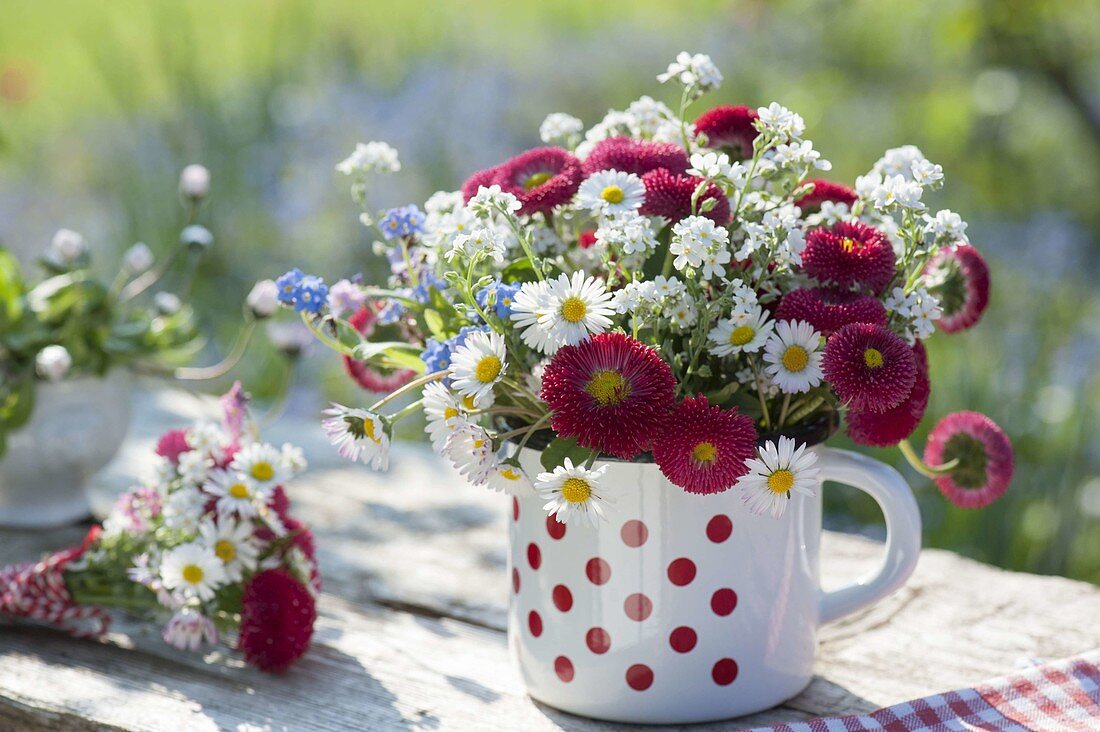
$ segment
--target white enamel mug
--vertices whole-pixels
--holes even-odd
[[[782,519],[752,514],[745,508],[736,489],[708,496],[688,494],[666,480],[654,464],[610,462],[602,482],[614,504],[599,528],[578,524],[565,526],[548,517],[534,492],[514,499],[510,519],[511,602],[509,612],[509,641],[530,696],[555,708],[593,718],[636,723],[687,723],[731,718],[770,708],[798,694],[812,680],[817,626],[870,605],[898,589],[913,571],[920,551],[920,515],[910,488],[893,468],[856,453],[816,446],[823,479],[851,485],[870,494],[881,507],[888,527],[885,557],[880,569],[834,592],[821,592],[818,568],[822,507],[821,490],[813,498],[795,495]],[[542,472],[538,452],[524,448],[519,460],[530,477]]]

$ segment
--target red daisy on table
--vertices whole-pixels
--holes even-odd
[[[887,312],[882,302],[874,297],[836,288],[817,287],[794,289],[783,296],[775,312],[776,320],[802,320],[808,322],[823,335],[828,336],[843,326],[853,323],[864,323],[885,326],[887,322]]]
[[[315,601],[310,591],[287,570],[280,568],[263,571],[253,577],[246,586],[243,594],[238,644],[247,662],[265,672],[283,672],[308,650],[316,617]]]
[[[882,326],[860,323],[853,323],[840,328],[826,342],[822,363],[824,377],[832,386],[837,395],[853,409],[880,413],[898,406],[909,396],[916,380],[917,366],[913,350],[904,340]]]
[[[966,244],[940,249],[925,268],[924,275],[929,291],[936,296],[944,313],[936,325],[945,332],[953,333],[973,327],[980,319],[989,302],[990,288],[990,273],[984,258],[976,248]]]
[[[713,108],[702,114],[695,122],[695,132],[707,135],[707,147],[715,149],[723,149],[732,153],[732,157],[743,160],[751,158],[753,154],[753,142],[759,133],[754,124],[759,115],[755,110],[743,105],[731,106],[727,105]]]
[[[887,237],[875,228],[859,222],[841,222],[829,227],[820,227],[809,232],[806,238],[806,245],[802,253],[802,266],[807,275],[823,283],[833,283],[842,287],[857,285],[868,287],[875,293],[881,292],[895,276],[896,255]]]
[[[845,416],[848,436],[857,444],[875,447],[885,447],[892,446],[911,435],[925,414],[930,394],[930,384],[927,354],[922,343],[918,340],[913,348],[917,366],[916,380],[907,398],[895,407],[878,413],[865,410],[850,409]]]
[[[664,425],[666,417],[673,404],[676,381],[669,365],[662,360],[656,350],[622,333],[609,332],[597,335],[576,345],[561,348],[546,367],[542,379],[541,396],[553,410],[552,427],[559,436],[576,439],[579,445],[627,460],[648,449]]]
[[[645,200],[638,213],[645,216],[660,216],[674,223],[692,214],[692,196],[696,188],[704,180],[693,176],[672,174],[667,169],[655,169],[642,176],[642,181],[646,189]],[[716,203],[713,209],[700,215],[713,220],[716,224],[724,225],[729,222],[731,214],[729,200],[716,185],[710,184],[698,202],[700,206],[708,199],[713,199]]]
[[[966,411],[949,414],[935,426],[929,435],[924,454],[924,461],[932,466],[943,465],[957,459],[959,464],[946,476],[937,477],[935,481],[942,494],[955,505],[962,508],[982,508],[989,505],[1005,493],[1014,472],[1014,456],[1010,440],[996,423],[982,413]]]
[[[349,356],[343,356],[345,369],[349,376],[365,390],[375,393],[388,393],[406,384],[416,376],[416,372],[410,369],[389,370],[385,372]],[[367,305],[359,309],[348,321],[363,337],[368,337],[373,331],[377,316]]]
[[[543,147],[530,150],[511,159],[497,167],[493,182],[499,184],[504,191],[512,193],[522,203],[518,214],[527,215],[537,212],[547,213],[556,207],[568,203],[576,192],[584,176],[580,161],[566,150],[555,147]]]
[[[813,185],[813,189],[799,198],[794,202],[804,214],[812,213],[818,211],[824,202],[842,203],[850,206],[855,203],[858,197],[854,189],[842,184],[822,179],[812,179],[805,182]]]
[[[584,172],[589,175],[602,170],[616,170],[641,176],[652,170],[663,168],[674,174],[684,174],[690,166],[687,154],[682,148],[672,143],[640,140],[627,137],[615,137],[600,141],[595,145],[583,163]]]
[[[756,455],[756,433],[753,421],[750,417],[738,414],[737,410],[711,406],[704,395],[684,399],[670,415],[659,439],[654,440],[652,451],[654,459],[663,474],[673,483],[690,493],[709,494],[725,491],[734,485],[738,479],[749,470],[745,462]]]

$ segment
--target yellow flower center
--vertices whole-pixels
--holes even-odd
[[[473,447],[476,449],[480,449],[485,445],[485,440],[480,438],[475,438],[472,442]]]
[[[270,463],[263,461],[254,464],[251,468],[251,474],[254,479],[261,481],[267,481],[272,479],[274,475],[274,468]]]
[[[196,585],[202,582],[204,575],[204,571],[200,566],[193,564],[189,564],[184,566],[181,572],[181,575],[184,581],[192,585]]]
[[[482,383],[491,383],[499,376],[502,366],[501,360],[495,355],[489,355],[482,358],[477,364],[475,368],[475,376],[478,381]]]
[[[227,564],[232,561],[237,556],[237,551],[234,544],[226,539],[217,541],[213,549],[217,557]]]
[[[794,475],[790,470],[784,469],[780,469],[771,474],[768,478],[767,482],[767,486],[774,494],[785,494],[789,492],[794,484],[795,479]]]
[[[560,308],[561,316],[567,321],[571,323],[576,323],[584,319],[587,313],[587,305],[583,300],[575,296],[570,296],[563,301]]]
[[[631,385],[619,372],[611,370],[598,370],[592,377],[585,386],[585,390],[602,406],[614,406],[622,403],[631,394]]]
[[[864,353],[864,360],[867,367],[873,369],[883,366],[884,360],[880,351],[874,348],[867,348]]]
[[[809,359],[809,355],[805,348],[799,345],[792,345],[785,350],[782,357],[782,364],[788,371],[795,372],[800,372],[807,366]]]
[[[717,450],[714,444],[708,441],[704,441],[697,444],[692,451],[692,459],[697,463],[703,465],[709,465],[714,462],[717,456]]]
[[[750,326],[744,324],[733,329],[729,337],[729,343],[734,346],[743,346],[749,343],[755,337],[755,330]]]
[[[524,183],[524,187],[526,190],[530,190],[542,185],[552,178],[553,174],[549,172],[540,172],[528,177]]]
[[[448,420],[458,416],[460,414],[459,410],[453,407],[447,407],[444,411],[443,416],[444,420]]]
[[[591,487],[589,483],[581,478],[571,477],[564,482],[562,488],[562,496],[568,502],[576,504],[585,502],[591,497]]]
[[[467,395],[462,398],[462,407],[468,411],[473,411],[475,408],[475,401],[473,396]]]
[[[249,497],[250,493],[248,487],[243,483],[234,483],[228,487],[227,492],[229,496],[238,499],[245,499]]]
[[[840,245],[841,249],[846,253],[851,253],[857,248],[858,244],[855,240],[849,237],[841,238]]]
[[[609,185],[602,190],[600,197],[605,201],[609,203],[616,204],[621,203],[625,197],[622,188],[616,185]]]
[[[500,471],[499,475],[506,479],[512,481],[516,481],[520,479],[520,474],[516,471],[511,468],[505,468]]]

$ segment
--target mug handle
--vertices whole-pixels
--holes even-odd
[[[877,602],[900,588],[915,569],[921,547],[921,520],[918,506],[909,486],[895,469],[878,461],[854,452],[824,447],[819,454],[822,479],[839,482],[862,490],[875,499],[884,514],[887,530],[884,560],[878,569],[837,590],[820,592],[819,605],[819,624],[830,622]]]

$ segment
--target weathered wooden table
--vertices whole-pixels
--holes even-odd
[[[47,630],[0,626],[0,729],[153,730],[379,730],[402,729],[505,730],[593,730],[618,728],[564,714],[530,701],[509,659],[505,633],[506,498],[465,485],[431,452],[414,446],[397,448],[390,474],[380,475],[337,459],[312,421],[285,419],[265,435],[272,441],[292,440],[308,450],[312,469],[291,487],[296,510],[316,530],[325,587],[312,651],[285,676],[268,676],[247,667],[231,653],[185,654],[168,649],[156,628],[117,621],[106,643],[78,641]],[[1010,672],[1021,658],[1051,660],[1100,647],[1100,588],[1080,582],[1001,571],[942,551],[928,550],[907,587],[876,607],[822,629],[817,676],[808,689],[781,707],[749,718],[697,728],[730,730],[762,724],[865,711]],[[95,501],[102,510],[147,460],[154,436],[169,426],[184,425],[205,408],[187,394],[162,392],[145,396],[124,452],[100,479]],[[850,578],[876,564],[881,547],[871,541],[838,534],[825,535],[821,568],[826,582]],[[23,560],[80,540],[84,526],[50,531],[0,531],[0,563]]]

